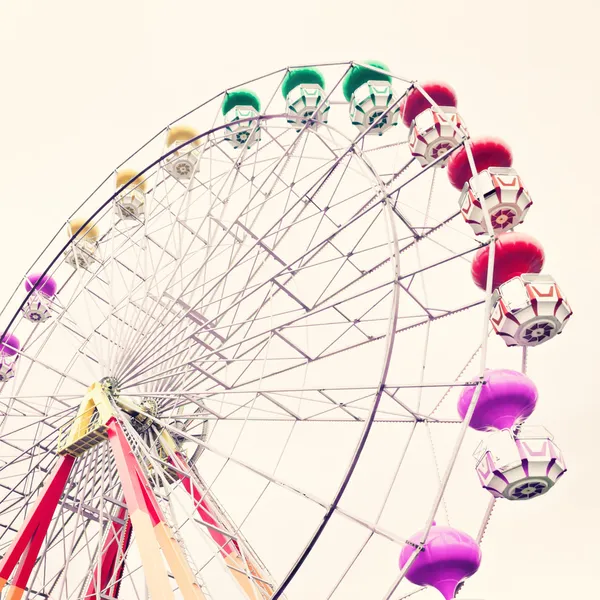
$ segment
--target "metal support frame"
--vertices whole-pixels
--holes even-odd
[[[71,455],[76,458],[95,445],[106,439],[107,435],[106,425],[113,414],[113,409],[100,383],[96,382],[90,386],[79,408],[78,413],[68,432],[65,436],[59,435],[58,453]],[[97,421],[93,422],[93,417],[96,412],[98,416]]]
[[[233,531],[229,537],[223,533],[229,529],[220,517],[217,510],[211,504],[207,490],[202,488],[190,475],[191,469],[184,456],[179,452],[173,439],[167,431],[163,430],[161,434],[160,441],[167,454],[169,461],[177,469],[176,473],[188,494],[193,498],[195,508],[201,520],[209,526],[208,530],[211,537],[217,545],[221,555],[230,572],[249,599],[254,600],[258,597],[263,598],[271,598],[274,591],[261,569],[247,553],[243,553]]]
[[[207,600],[161,510],[155,495],[101,385],[95,382],[89,389],[81,403],[79,411],[64,442],[59,445],[59,458],[33,508],[0,562],[0,593],[12,576],[6,600],[21,600],[47,533],[55,511],[62,496],[73,466],[79,455],[108,437],[124,496],[124,501],[118,512],[117,521],[110,521],[110,529],[100,554],[100,561],[83,599],[95,598],[100,593],[117,596],[124,567],[123,556],[134,530],[151,600],[175,600],[163,556],[178,585],[184,600]],[[99,413],[98,423],[103,434],[90,438],[90,421],[93,410]]]
[[[181,405],[182,406],[196,403],[195,412],[190,418],[198,418],[204,413],[199,411],[208,411],[218,419],[235,419],[235,411],[240,409],[236,405],[230,414],[222,416],[212,412],[203,402],[192,400],[189,396],[191,394],[209,398],[226,388],[228,394],[241,393],[237,390],[235,385],[229,388],[224,387],[216,377],[219,371],[225,367],[219,365],[219,362],[228,364],[234,360],[246,360],[246,353],[250,352],[248,349],[241,353],[242,343],[241,342],[230,343],[229,347],[223,348],[222,340],[220,345],[207,344],[207,335],[218,337],[215,333],[220,328],[222,329],[226,327],[227,321],[223,320],[225,324],[213,326],[212,321],[216,322],[222,314],[218,314],[217,317],[211,317],[211,322],[199,324],[200,329],[191,338],[190,344],[179,340],[180,330],[178,329],[180,323],[192,318],[197,313],[202,317],[196,308],[200,307],[204,309],[204,303],[190,300],[183,312],[174,310],[175,305],[180,303],[181,298],[175,297],[180,295],[179,291],[175,296],[168,297],[167,290],[171,289],[171,280],[165,288],[162,298],[168,297],[169,303],[160,302],[157,298],[155,306],[148,308],[143,303],[139,307],[136,299],[134,302],[134,290],[141,289],[143,283],[144,289],[149,289],[159,281],[159,273],[163,273],[159,268],[153,272],[152,257],[148,258],[146,253],[143,254],[144,269],[143,270],[144,273],[149,272],[151,275],[147,281],[137,273],[135,266],[133,269],[126,262],[122,262],[119,257],[121,256],[121,246],[115,247],[115,238],[117,234],[127,236],[130,245],[134,243],[133,235],[123,234],[120,230],[115,230],[115,220],[113,215],[110,235],[112,236],[112,249],[110,259],[98,263],[100,267],[99,271],[91,276],[87,283],[82,280],[74,297],[64,308],[61,308],[70,319],[73,316],[66,312],[80,294],[85,297],[84,291],[95,297],[91,299],[95,302],[95,298],[107,305],[108,314],[104,322],[108,323],[108,336],[101,331],[98,325],[95,330],[86,337],[76,331],[78,326],[76,322],[67,320],[66,317],[59,321],[59,316],[57,315],[56,322],[76,335],[79,335],[83,341],[67,368],[60,371],[52,366],[52,361],[44,362],[39,358],[41,350],[31,357],[22,352],[21,356],[31,361],[31,365],[39,365],[62,376],[63,380],[69,379],[70,381],[82,383],[81,379],[75,379],[75,371],[72,367],[80,354],[88,358],[86,359],[103,365],[103,359],[107,359],[109,373],[118,370],[121,371],[137,386],[141,386],[139,389],[147,389],[149,383],[153,392],[157,391],[152,384],[155,382],[169,381],[169,385],[162,385],[160,387],[169,390],[163,394],[172,403],[168,408],[173,410]],[[406,221],[404,215],[396,208],[397,194],[403,188],[410,184],[414,179],[421,176],[436,165],[436,163],[448,157],[442,156],[435,162],[420,171],[411,178],[398,184],[394,190],[392,185],[401,173],[404,173],[406,167],[401,168],[389,181],[383,182],[377,177],[380,191],[385,191],[385,213],[389,213],[391,208],[394,219],[391,214],[389,215],[391,221],[397,218],[412,232],[414,240],[406,247],[399,249],[396,247],[389,257],[373,268],[359,275],[355,281],[357,282],[377,268],[387,263],[397,263],[394,265],[394,278],[391,284],[394,288],[395,295],[406,292],[409,297],[413,296],[409,289],[415,275],[442,264],[447,261],[463,255],[454,255],[452,257],[431,265],[426,265],[425,267],[419,267],[419,271],[402,275],[396,271],[399,253],[403,252],[409,247],[416,244],[443,226],[447,225],[456,216],[456,214],[433,227],[414,227]],[[237,542],[237,529],[226,520],[219,518],[222,513],[217,505],[214,506],[210,494],[209,486],[203,487],[203,481],[196,476],[194,478],[194,470],[185,463],[187,468],[180,468],[184,473],[190,473],[189,477],[185,477],[185,475],[177,474],[188,493],[192,496],[195,510],[204,522],[213,540],[219,545],[222,557],[230,556],[236,548],[242,558],[246,556],[244,550],[246,549],[243,545],[240,549]],[[400,328],[387,332],[386,368],[376,389],[378,390],[375,394],[372,410],[369,410],[366,417],[360,418],[349,411],[344,402],[344,412],[350,413],[357,421],[365,421],[364,434],[361,436],[361,442],[350,464],[347,474],[345,475],[341,488],[335,498],[333,503],[328,509],[325,520],[328,521],[335,510],[341,514],[344,514],[338,505],[340,499],[362,451],[362,446],[366,440],[371,426],[380,416],[386,416],[377,406],[382,393],[387,394],[394,398],[394,394],[389,394],[389,389],[394,387],[387,381],[387,372],[385,372],[391,356],[393,339],[399,334],[422,323]],[[259,252],[266,253],[275,261],[290,269],[295,262],[288,264],[280,259],[274,251],[277,244],[271,246],[263,241],[267,236],[258,237],[252,234],[252,224],[241,225],[241,220],[237,220],[233,223],[222,224],[210,213],[205,218],[215,219],[224,232],[222,239],[218,239],[217,234],[213,232],[213,237],[205,242],[209,248],[215,248],[210,256],[217,255],[217,247],[229,236],[233,237],[238,245],[241,248],[248,237],[253,241],[253,247],[261,248]],[[93,280],[101,281],[104,286],[108,286],[108,280],[103,281],[101,269],[107,269],[110,266],[112,275],[116,266],[129,272],[136,284],[130,283],[129,296],[126,299],[124,315],[118,311],[120,306],[118,303],[115,305],[115,299],[112,297],[112,291],[108,295],[109,301],[99,297],[88,284]],[[477,381],[477,391],[472,401],[468,416],[467,417],[456,442],[456,450],[453,453],[450,464],[443,478],[440,476],[440,489],[432,507],[430,517],[427,520],[426,531],[419,547],[425,543],[436,511],[444,500],[444,492],[456,459],[458,450],[461,446],[466,428],[479,396],[482,381]],[[153,517],[150,513],[156,503],[156,500],[151,489],[147,487],[147,479],[140,480],[136,474],[131,485],[130,495],[139,493],[141,499],[138,510],[146,516],[146,521],[151,522],[146,528],[156,537],[156,532],[154,531],[154,525]],[[185,251],[182,250],[180,239],[179,252],[172,253],[165,242],[164,247],[161,247],[161,244],[151,239],[148,229],[148,222],[144,222],[144,237],[142,238],[142,245],[152,241],[162,252],[157,264],[162,265],[162,254],[170,256],[173,261],[173,272],[182,266],[185,260],[194,253],[191,242]],[[255,289],[268,286],[277,287],[276,292],[268,292],[267,300],[270,301],[273,298],[274,294],[282,291],[295,301],[297,299],[291,293],[286,285],[287,279],[283,285],[274,277],[266,282],[257,278],[259,270],[253,271],[248,279],[248,287],[254,278],[253,287],[250,288],[253,294]],[[153,334],[154,337],[145,336],[146,331],[151,331],[162,318],[170,336],[161,338],[161,345],[158,350],[162,353],[159,364],[166,363],[162,369],[156,374],[157,361],[149,357],[154,356],[152,353],[156,351],[155,338],[159,336],[158,329]],[[323,530],[323,526],[315,534],[298,564],[295,565],[293,571],[286,578],[283,585],[269,596],[273,600],[281,597],[285,588],[293,578]],[[77,415],[81,425],[80,435],[87,435],[91,438],[88,441],[80,438],[88,446],[80,449],[81,454],[91,447],[91,444],[96,443],[91,437],[91,424],[88,418],[89,413]],[[110,342],[115,346],[108,349],[108,357],[99,352],[97,348],[92,351],[96,354],[97,360],[84,351],[92,343],[95,335],[101,338],[100,343]],[[429,304],[427,301],[419,307],[427,314],[427,319],[423,323],[429,328],[429,325],[434,320],[466,309],[476,305],[474,304],[445,314],[432,317],[428,308]],[[99,208],[94,213],[82,227],[84,227],[99,215],[102,216],[102,211],[110,205],[123,189],[129,185],[130,181],[115,192],[115,194]],[[179,212],[173,212],[174,217],[167,242],[174,236],[175,229],[180,226],[187,229],[193,234],[185,225],[185,217],[180,218],[180,213],[185,209],[179,209]],[[32,450],[24,450],[14,444],[11,444],[21,452],[21,456],[26,457],[31,452],[30,464],[33,464],[34,456],[37,457],[38,448],[43,448],[36,432],[35,444],[32,446]],[[105,539],[105,542],[99,553],[100,561],[98,568],[102,568],[107,555],[103,554],[105,549],[111,546],[106,540],[110,537],[110,530],[116,529],[116,525],[122,528],[125,524],[119,524],[117,521],[108,524],[109,529],[108,537]],[[227,274],[232,269],[240,265],[248,254],[242,254],[242,250],[233,251],[228,265]],[[149,176],[151,174],[150,169],[157,168],[157,180],[162,173],[160,165],[173,152],[163,152],[162,156],[150,165],[143,172]],[[61,259],[64,250],[68,248],[75,241],[81,230],[74,235],[45,270],[44,274],[52,271]],[[204,294],[208,301],[221,302],[220,287],[225,276],[221,278],[214,288]],[[217,182],[220,181],[221,173],[216,177],[214,184],[211,176],[205,187],[216,200],[220,195],[220,188],[217,192]],[[35,410],[34,405],[28,406],[28,403],[24,400],[25,397],[20,395],[22,383],[17,387],[17,391],[13,392],[14,397],[11,395],[10,402],[17,402],[24,406],[28,406],[28,410]],[[139,465],[130,445],[124,446],[121,448],[124,457],[123,462],[127,464],[128,460],[135,462],[139,471]],[[203,376],[217,384],[215,387],[211,385],[207,391],[205,386],[199,386],[203,390],[198,392],[198,373],[192,373],[193,370],[203,374]],[[77,507],[75,504],[63,505],[68,510],[76,512],[88,519],[87,507],[83,503]],[[346,151],[356,152],[359,157],[362,152],[360,148],[362,135],[353,141],[350,141]],[[306,254],[302,255],[299,263],[301,266],[313,260],[320,250],[318,248],[315,252],[313,247],[310,255],[307,247]],[[326,306],[335,310],[343,303],[334,296],[339,293],[339,290],[326,299],[330,303]],[[313,360],[300,349],[290,345],[287,339],[277,332],[274,335],[284,341],[307,361]],[[6,579],[2,579],[2,574],[9,567],[5,565],[7,552],[0,563],[0,592],[6,584]],[[245,177],[239,166],[243,164],[241,160],[236,158],[235,163],[232,161],[231,172],[240,177]],[[411,82],[408,90],[416,88],[433,106],[435,103],[416,82]],[[484,331],[483,343],[480,346],[482,365],[481,368],[485,365],[487,333]],[[239,572],[245,571],[244,577],[247,583],[253,580],[248,574],[251,570],[248,562],[242,563]],[[485,307],[486,316],[489,313],[490,274],[493,269],[488,268],[488,282],[487,281],[486,306]],[[227,326],[232,327],[235,325],[237,334],[246,321],[241,318],[233,317],[232,319],[233,322]],[[226,525],[220,530],[223,539],[220,541],[217,539],[217,530],[210,525],[214,522],[218,524],[222,522]],[[490,505],[478,537],[479,542],[483,534],[484,528],[491,512],[492,505]],[[111,337],[111,319],[121,328],[115,330],[118,334],[114,340]],[[405,575],[406,571],[411,564],[406,565],[406,568],[400,573],[399,578],[389,596],[386,596],[388,599]],[[129,323],[127,319],[128,311],[130,306],[139,312]],[[218,133],[223,127],[213,127],[213,129],[197,138],[202,138]],[[493,234],[490,241],[491,253],[490,252],[489,267],[493,264],[494,242]],[[282,161],[288,161],[294,147],[286,148]],[[310,194],[306,197],[306,205],[314,202],[315,191],[309,190]],[[467,140],[465,146],[469,155],[469,161],[474,171],[474,163]],[[75,447],[72,445],[73,456],[61,456],[59,460],[74,459],[79,454],[75,453]],[[262,386],[262,375],[258,387],[260,388],[258,392],[267,399],[272,400],[266,395]],[[368,525],[373,533],[382,533],[382,530],[377,527],[377,522],[373,525]],[[280,181],[279,162],[271,170]],[[331,243],[336,234],[333,234],[321,244],[336,247]],[[246,316],[249,323],[258,320],[256,312]],[[18,310],[5,328],[7,332],[20,312]],[[229,305],[223,310],[223,315],[227,310],[230,310],[233,305],[240,303],[236,300],[231,300]],[[43,412],[44,420],[39,421],[56,429],[58,427],[54,425],[51,425],[45,419],[51,418]],[[236,229],[246,229],[244,237],[236,237]],[[192,192],[193,178],[188,185],[185,193],[186,196]],[[179,392],[173,391],[178,389],[186,389],[188,395],[180,397]],[[54,402],[61,387],[62,381],[55,390],[52,398]],[[329,171],[331,172],[345,155],[337,156],[334,166]],[[105,440],[108,435],[108,431],[94,431],[97,435],[103,435]],[[136,267],[141,267],[141,254],[136,257]],[[266,121],[284,116],[271,115],[263,119]],[[196,345],[202,346],[208,352],[197,351],[195,350]],[[8,492],[20,495],[22,493],[14,487]],[[116,421],[116,426],[123,432],[120,424],[111,413],[112,420]],[[9,578],[15,568],[20,558],[17,559],[8,575]],[[199,363],[208,363],[206,369],[197,368]],[[375,199],[370,199],[362,210],[366,210]],[[160,414],[161,418],[166,418],[167,413],[166,407]],[[287,323],[285,325],[290,326],[296,321],[301,322],[301,317]],[[398,236],[394,234],[389,237],[394,240],[397,246]],[[321,309],[315,305],[310,309],[314,313]],[[234,359],[224,353],[223,350],[230,350]],[[300,420],[300,415],[290,414],[294,420]],[[132,521],[129,522],[129,531],[133,531],[134,523]],[[63,321],[72,323],[74,328],[70,329]],[[17,538],[23,535],[23,527],[18,531]],[[26,552],[25,545],[18,557],[21,557]],[[160,198],[152,200],[160,205],[162,201]],[[291,186],[296,183],[294,181],[288,185],[291,197]],[[412,413],[415,419],[415,427],[417,423],[417,413]],[[426,225],[429,211],[429,205],[425,216]],[[392,194],[396,195],[396,202],[392,203]],[[270,197],[270,192],[268,189],[264,199]],[[174,316],[167,320],[168,313],[173,313]],[[42,339],[41,333],[32,339]],[[276,390],[273,395],[276,397],[276,393],[281,393],[282,390]],[[121,479],[121,470],[115,480]],[[401,282],[409,278],[406,286]],[[2,442],[8,444],[10,440],[2,439]],[[415,552],[410,562],[416,558],[417,553]],[[23,345],[26,347],[34,347],[29,343]],[[256,191],[262,193],[262,185]],[[323,215],[329,206],[323,207]],[[12,531],[18,530],[12,527],[6,527]],[[350,349],[352,346],[347,346],[342,351]],[[339,82],[333,87],[338,90]],[[129,246],[127,244],[122,245],[126,250]],[[141,470],[139,472],[143,478],[145,475]],[[421,385],[419,387],[423,387],[423,378],[421,378]],[[44,536],[42,535],[40,544],[42,544]],[[121,325],[128,324],[128,329]],[[13,551],[13,544],[8,551]],[[222,189],[225,189],[225,183],[222,184]],[[426,361],[426,359],[423,360],[423,369]],[[128,444],[127,439],[124,437],[124,442]],[[423,421],[420,414],[418,420]],[[36,577],[34,570],[32,579]],[[31,294],[23,301],[24,304]],[[282,182],[287,186],[288,184],[281,179]],[[165,198],[167,198],[169,193],[165,193]],[[330,400],[336,406],[335,400]],[[57,415],[55,414],[52,415],[53,420]],[[337,155],[337,148],[333,155]],[[168,353],[165,360],[164,353]],[[66,475],[65,482],[68,479],[68,474]],[[54,511],[58,502],[54,504]],[[78,270],[77,273],[86,273]],[[396,305],[396,314],[399,312]],[[299,203],[301,199],[298,198],[296,200]],[[214,300],[215,295],[219,300]],[[189,436],[188,441],[193,441]],[[224,552],[224,547],[229,550]],[[321,306],[325,301],[321,300]],[[90,405],[93,413],[93,405]],[[19,460],[25,460],[25,458],[19,458]],[[128,504],[128,508],[134,509]],[[29,546],[27,546],[27,552],[29,552]],[[35,555],[32,561],[35,563]],[[153,600],[155,598],[155,594],[152,595]],[[248,338],[244,337],[246,343]],[[268,481],[272,481],[272,479],[267,478]],[[50,521],[52,520],[52,515],[50,515]],[[247,216],[244,208],[244,215]],[[248,393],[248,390],[244,390],[245,393]],[[321,390],[318,390],[325,397]],[[361,407],[361,410],[368,410]],[[244,418],[244,421],[251,420]],[[114,444],[111,439],[111,446]],[[20,598],[20,595],[13,598]],[[116,254],[116,249],[120,253]],[[147,264],[149,259],[151,264]],[[347,319],[346,315],[341,315]],[[135,360],[130,360],[132,356]],[[177,463],[172,463],[174,467]],[[40,531],[39,527],[35,531]],[[51,531],[48,535],[50,539]],[[19,568],[21,571],[23,564]],[[251,597],[256,598],[256,594]],[[104,349],[101,345],[100,350]],[[279,144],[275,138],[274,141]],[[164,176],[162,183],[164,185]],[[233,184],[230,185],[233,190]],[[431,202],[431,193],[429,200]],[[348,284],[348,287],[354,283]],[[253,381],[249,383],[258,383]],[[428,417],[425,417],[427,423]],[[83,592],[86,589],[84,585]],[[205,264],[209,261],[206,259]],[[75,547],[72,545],[71,550]],[[30,594],[35,592],[29,591]],[[194,140],[190,140],[191,144]],[[13,596],[9,596],[12,600]],[[270,180],[265,179],[265,182]],[[253,470],[258,473],[258,470]],[[349,68],[352,66],[351,62]],[[241,388],[239,384],[237,387]],[[25,561],[24,557],[22,563]],[[232,567],[232,574],[234,570]],[[251,351],[254,347],[250,348]]]
[[[117,599],[125,565],[124,558],[130,543],[132,530],[131,520],[127,518],[127,508],[120,506],[117,513],[117,519],[124,520],[124,524],[111,520],[109,531],[102,548],[99,560],[100,564],[96,566],[93,576],[82,600],[95,600],[98,596],[103,594]]]
[[[132,449],[118,420],[113,416],[108,423],[108,436],[129,511],[129,516],[135,535],[148,587],[152,600],[165,600],[174,599],[166,567],[161,557],[160,549],[167,562],[185,600],[207,600],[195,579],[194,575],[162,512],[152,489]]]
[[[19,600],[23,595],[40,550],[45,538],[57,505],[64,491],[67,480],[74,464],[75,458],[69,455],[60,456],[54,469],[45,484],[32,510],[29,514],[0,562],[0,593],[3,589],[16,568],[17,568],[5,598],[9,600]]]

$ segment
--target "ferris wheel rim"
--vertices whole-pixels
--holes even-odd
[[[78,231],[74,233],[67,243],[56,256],[52,262],[48,266],[42,275],[46,275],[52,268],[71,244],[77,236],[77,234],[105,208],[126,188],[132,183],[129,181],[122,186],[98,209],[94,213],[82,226]],[[176,150],[173,150],[163,155],[158,159],[144,169],[139,175],[143,175],[169,156]],[[189,141],[186,145],[191,143],[196,140],[204,137],[214,132],[224,128],[226,126],[220,126],[207,131],[199,135],[194,139]],[[31,294],[30,292],[26,297],[21,306],[16,312],[6,329],[7,332],[14,322],[21,309]],[[261,120],[267,120],[280,118],[284,118],[286,115],[262,115],[258,118]],[[392,328],[391,335],[395,338],[397,332],[395,328]],[[163,129],[154,137],[158,137],[166,129]],[[397,290],[400,288],[396,285],[393,287]],[[373,419],[375,416],[376,409],[373,414]],[[279,596],[275,594],[274,598],[278,598]],[[185,118],[188,113],[181,118]],[[104,181],[108,181],[110,176]],[[178,119],[175,123],[182,119]],[[383,387],[379,392],[383,391]],[[283,592],[283,588],[279,591]],[[214,97],[217,98],[220,94]],[[366,441],[366,436],[363,440]],[[396,238],[393,240],[397,242]],[[286,70],[284,69],[280,71]]]
[[[269,77],[278,73],[284,73],[293,69],[327,67],[332,66],[346,66],[350,69],[353,65],[366,67],[375,70],[380,70],[369,66],[360,61],[347,60],[323,63],[315,63],[289,66],[280,68],[250,79],[233,87],[229,87],[214,95],[195,107],[187,111],[164,127],[159,130],[126,158],[99,183],[86,199],[81,202],[67,220],[73,218],[87,203],[102,186],[109,181],[116,171],[123,166],[153,141],[166,132],[170,128],[212,101],[224,95],[229,91]],[[74,233],[69,241],[55,257],[42,273],[42,277],[46,275],[58,259],[62,251],[64,251],[80,231],[97,215],[96,211],[82,226],[80,230]],[[31,272],[49,247],[52,241],[57,238],[61,230],[59,230],[51,239],[46,246],[32,262],[26,272]],[[98,209],[98,213],[119,195],[133,181],[129,181],[119,189]],[[407,79],[389,71],[392,78],[414,85],[415,80]],[[168,152],[154,163],[146,167],[142,174],[173,153]],[[4,330],[0,338],[6,335],[14,321],[14,317],[4,326]],[[10,301],[14,296],[19,287],[15,290],[6,303],[0,310],[0,315],[4,313]],[[195,141],[211,133],[211,129],[191,140]],[[225,125],[215,127],[212,131],[223,129]],[[22,306],[14,313],[17,315]],[[266,115],[258,115],[262,119]],[[277,118],[276,114],[270,118]]]

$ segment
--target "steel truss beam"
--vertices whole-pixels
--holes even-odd
[[[60,457],[54,469],[45,484],[34,506],[5,554],[0,562],[0,593],[17,567],[5,600],[20,600],[24,593],[30,576],[45,538],[55,510],[62,495],[67,481],[76,459],[68,454]]]
[[[211,501],[210,493],[196,479],[191,476],[191,468],[182,454],[174,450],[174,444],[169,444],[170,436],[163,431],[165,435],[161,436],[161,443],[169,449],[169,460],[177,470],[176,472],[185,489],[194,501],[194,506],[202,522],[206,524],[209,534],[219,548],[220,553],[225,563],[241,588],[250,600],[255,600],[258,592],[261,598],[271,598],[274,591],[272,586],[260,567],[247,552],[244,552],[236,538],[236,532],[231,531],[226,519],[219,514],[219,509]]]
[[[155,495],[118,419],[111,412],[111,406],[98,383],[89,388],[67,439],[71,442],[64,448],[34,505],[0,562],[0,593],[11,578],[6,600],[21,600],[49,529],[54,514],[63,494],[77,457],[67,452],[88,434],[83,422],[89,421],[90,401],[101,416],[102,428],[107,436],[123,491],[123,500],[115,518],[109,521],[109,529],[93,579],[89,583],[84,599],[90,600],[101,594],[117,597],[124,568],[124,555],[134,531],[151,600],[175,600],[164,558],[185,600],[207,600],[204,595],[159,505]]]
[[[170,584],[167,570],[161,556],[160,550],[166,560],[185,600],[207,600],[197,582],[187,561],[165,518],[152,489],[127,439],[120,422],[113,416],[108,421],[108,438],[114,457],[124,494],[125,501],[129,509],[129,516],[136,538],[137,546],[142,560],[145,577],[152,600],[170,600],[175,598]]]
[[[114,598],[118,598],[120,586],[124,571],[125,563],[124,559],[131,540],[132,527],[131,520],[127,518],[127,508],[119,507],[116,517],[124,523],[111,521],[109,525],[110,529],[104,543],[99,560],[100,564],[96,566],[93,577],[88,586],[84,600],[94,600],[100,595]]]

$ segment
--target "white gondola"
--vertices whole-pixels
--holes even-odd
[[[0,383],[4,383],[8,381],[14,377],[15,361],[10,359],[6,357],[0,357]]]
[[[178,180],[187,181],[192,177],[197,168],[198,162],[200,158],[200,139],[193,139],[198,136],[198,132],[190,126],[180,125],[170,128],[167,135],[167,156],[164,163],[166,171],[174,178]]]
[[[462,119],[454,107],[432,107],[418,114],[411,125],[409,132],[408,145],[413,156],[417,159],[421,166],[425,167],[462,143],[463,139],[468,135]],[[448,161],[450,154],[443,160],[435,164],[438,167],[443,167]]]
[[[490,320],[496,333],[503,338],[507,346],[534,346],[545,342],[561,332],[573,312],[552,276],[533,274],[524,274],[508,281],[500,286],[495,292],[492,300],[493,306]]]
[[[373,80],[365,83],[355,90],[352,96],[350,104],[350,117],[353,124],[362,132],[367,131],[367,135],[381,135],[392,127],[397,125],[399,120],[399,113],[398,98],[389,82]]]
[[[459,201],[459,207],[464,219],[472,228],[476,235],[487,233],[487,226],[484,211],[489,214],[492,227],[495,233],[501,233],[509,231],[524,221],[525,216],[532,204],[531,198],[521,179],[514,168],[489,167],[470,179],[463,188]],[[478,197],[478,190],[483,199],[483,207]]]
[[[565,461],[561,451],[555,444],[551,435],[542,427],[524,427],[515,435],[506,429],[489,436],[485,444],[480,446],[475,454],[477,461],[476,470],[481,483],[494,497],[512,500],[526,500],[545,494],[566,471]]]
[[[126,220],[134,220],[139,221],[144,218],[145,206],[146,184],[136,171],[129,169],[124,169],[116,173],[116,188],[119,189],[129,181],[132,181],[115,199],[115,210],[119,218]]]
[[[22,309],[24,317],[32,323],[41,323],[47,321],[52,315],[53,300],[57,290],[57,282],[53,277],[47,274],[37,273],[31,273],[26,276],[24,283],[24,287],[28,295]]]
[[[315,129],[328,121],[330,107],[329,103],[325,101],[325,93],[322,87],[316,84],[303,84],[296,87],[290,92],[286,98],[286,104],[288,116],[287,122],[296,126],[298,131],[301,131],[304,126],[311,129]]]
[[[68,223],[67,230],[69,236],[77,235],[70,245],[65,251],[65,262],[75,268],[80,268],[87,269],[96,259],[96,255],[98,251],[98,245],[99,231],[93,223],[89,223],[84,226],[86,219],[76,219]]]
[[[45,294],[36,290],[31,295],[28,299],[23,308],[23,316],[28,320],[34,323],[42,323],[48,320],[52,315],[51,307],[52,305],[52,299]]]
[[[229,142],[234,149],[249,148],[261,140],[260,122],[257,118],[259,114],[257,110],[251,106],[236,106],[226,113],[225,117],[226,127],[225,140]]]
[[[18,339],[15,335],[7,334],[0,341],[0,383],[5,383],[14,377],[15,365],[19,355],[18,353],[21,347]]]

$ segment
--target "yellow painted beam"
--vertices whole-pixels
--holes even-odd
[[[254,600],[261,600],[264,598],[271,598],[273,591],[269,585],[255,578],[261,576],[256,571],[252,564],[247,564],[241,556],[237,554],[232,553],[223,558],[233,576],[249,599]]]
[[[195,580],[193,573],[178,543],[168,525],[164,522],[160,522],[154,526],[154,531],[159,544],[166,560],[185,600],[207,600],[201,589]]]
[[[75,418],[63,447],[61,449],[67,449],[75,444],[85,436],[88,430],[94,412],[98,411],[98,425],[106,425],[111,416],[113,416],[114,412],[109,400],[100,383],[96,382],[89,387],[83,400],[80,405],[77,416]]]
[[[136,542],[141,558],[148,589],[152,600],[174,600],[174,595],[169,582],[168,573],[161,556],[159,542],[156,535],[149,515],[145,512],[141,510],[136,510],[130,514],[130,518],[135,535]]]
[[[23,596],[25,589],[14,586],[9,586],[7,595],[6,596],[5,600],[20,600]]]

